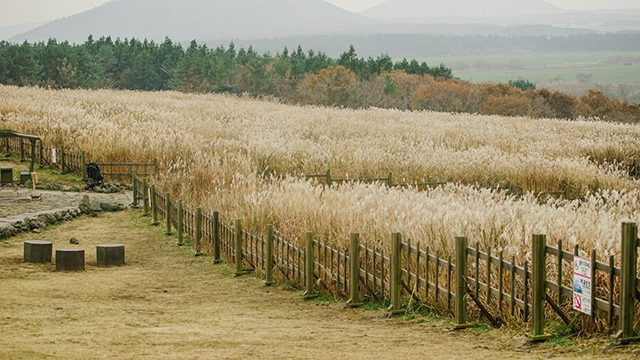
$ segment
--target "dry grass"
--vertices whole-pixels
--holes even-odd
[[[533,348],[521,345],[521,341],[504,332],[495,332],[483,327],[466,332],[443,333],[442,323],[412,315],[403,320],[384,318],[384,311],[344,310],[342,304],[324,299],[318,302],[301,302],[301,294],[265,288],[259,280],[251,277],[235,278],[225,266],[214,266],[207,257],[194,258],[184,249],[175,246],[175,239],[162,236],[159,229],[151,227],[134,212],[122,212],[74,221],[49,230],[37,237],[54,241],[54,248],[68,247],[68,237],[73,236],[81,240],[80,246],[87,251],[87,271],[77,273],[54,273],[52,265],[25,264],[21,261],[23,236],[0,243],[0,329],[0,359],[68,359],[131,358],[176,359],[216,358],[233,359],[260,358],[378,358],[383,359],[432,357],[437,358],[499,358],[561,357],[600,358],[634,356],[635,349],[615,350],[616,354],[605,354],[606,340],[591,340],[568,346],[541,345]],[[126,244],[127,265],[123,267],[95,268],[95,245],[103,242],[121,242]]]
[[[640,127],[599,122],[563,121],[381,110],[349,110],[290,106],[229,96],[169,93],[141,93],[122,91],[51,91],[0,86],[3,103],[0,107],[1,125],[43,135],[48,143],[58,146],[63,143],[70,149],[86,150],[91,159],[127,160],[160,158],[164,163],[217,167],[219,173],[211,177],[227,185],[236,173],[246,175],[267,169],[279,174],[324,172],[329,167],[337,175],[356,177],[382,176],[392,171],[397,181],[450,180],[471,184],[494,185],[510,183],[531,190],[557,190],[567,185],[578,193],[593,188],[638,187],[611,163],[640,160]]]
[[[601,257],[618,251],[620,220],[640,220],[638,182],[629,178],[616,163],[640,159],[640,127],[599,122],[563,121],[381,110],[349,110],[290,106],[229,96],[107,91],[55,91],[0,86],[0,126],[43,135],[48,143],[88,152],[88,158],[99,160],[145,160],[156,158],[171,169],[162,179],[164,187],[193,205],[220,211],[226,219],[242,218],[252,231],[262,232],[266,223],[272,223],[290,240],[311,229],[333,243],[345,244],[350,232],[361,232],[365,241],[385,243],[391,231],[403,231],[407,237],[446,252],[451,249],[454,235],[467,234],[471,241],[520,257],[528,255],[530,235],[534,232],[546,232],[550,243],[562,238],[568,247],[578,242],[584,250],[598,249]],[[391,170],[397,182],[421,180],[450,180],[461,184],[420,193],[413,189],[389,189],[380,185],[357,184],[328,189],[303,180],[263,178],[262,172],[281,174],[318,173],[329,168],[337,176],[363,177],[384,175]],[[491,189],[479,189],[473,185],[488,187],[509,183],[530,190],[556,190],[568,187],[574,195],[586,195],[586,200],[541,202],[530,195],[517,199]]]

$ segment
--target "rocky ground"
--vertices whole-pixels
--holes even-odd
[[[130,197],[123,193],[115,194],[104,194],[69,192],[41,191],[34,193],[23,189],[15,188],[10,190],[0,189],[0,239],[5,239],[16,235],[22,232],[30,232],[37,233],[51,225],[70,220],[82,214],[93,215],[99,212],[124,210],[131,202]],[[39,194],[39,198],[31,198],[35,194]]]

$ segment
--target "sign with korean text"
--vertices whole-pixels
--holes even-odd
[[[592,315],[592,306],[591,299],[593,288],[592,289],[593,282],[592,275],[592,265],[591,260],[575,256],[573,270],[574,268],[573,285],[573,309],[589,315]]]

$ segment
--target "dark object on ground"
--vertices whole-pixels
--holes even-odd
[[[7,184],[11,184],[13,181],[13,168],[11,167],[3,167],[1,168],[0,169],[0,184],[4,185]]]
[[[56,271],[79,271],[85,269],[85,251],[82,249],[61,249],[56,251]]]
[[[48,241],[29,240],[24,242],[24,262],[41,263],[50,263],[52,259],[52,242]]]
[[[79,244],[79,240],[75,238],[71,238],[69,242],[70,242],[70,244],[78,245]]]
[[[125,261],[125,245],[121,244],[101,244],[96,246],[97,262],[97,266],[117,266],[124,265]]]
[[[21,175],[20,176],[19,180],[21,185],[23,185],[28,182],[26,181],[31,181],[31,173],[27,171],[21,171],[19,175]]]
[[[89,163],[86,168],[87,178],[87,184],[84,190],[89,190],[98,187],[104,187],[104,178],[100,171],[99,166],[95,163]]]

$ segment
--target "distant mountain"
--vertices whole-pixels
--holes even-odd
[[[13,37],[11,41],[44,41],[51,37],[72,42],[84,42],[90,34],[97,38],[101,35],[124,38],[144,38],[162,41],[166,35],[175,41],[230,39],[252,39],[296,35],[328,34],[346,32],[359,28],[371,26],[375,21],[360,15],[343,10],[322,0],[125,0],[115,0],[82,13],[54,21],[38,28]]]
[[[0,26],[7,26],[24,24],[29,23],[44,23],[82,12],[103,4],[109,0],[0,0]]]
[[[16,35],[35,28],[45,23],[43,22],[36,22],[34,23],[29,23],[14,25],[4,26],[0,26],[0,40],[7,40]]]
[[[574,0],[549,0],[548,2],[563,9],[574,10],[590,10],[633,9],[640,9],[640,2],[637,0],[609,0],[605,1],[599,0],[581,0],[578,2]]]
[[[432,19],[437,20],[457,18],[492,18],[516,15],[533,14],[556,13],[563,10],[541,0],[449,0],[445,1],[439,0],[388,0],[361,13],[364,15],[376,19],[388,20],[409,19]]]

